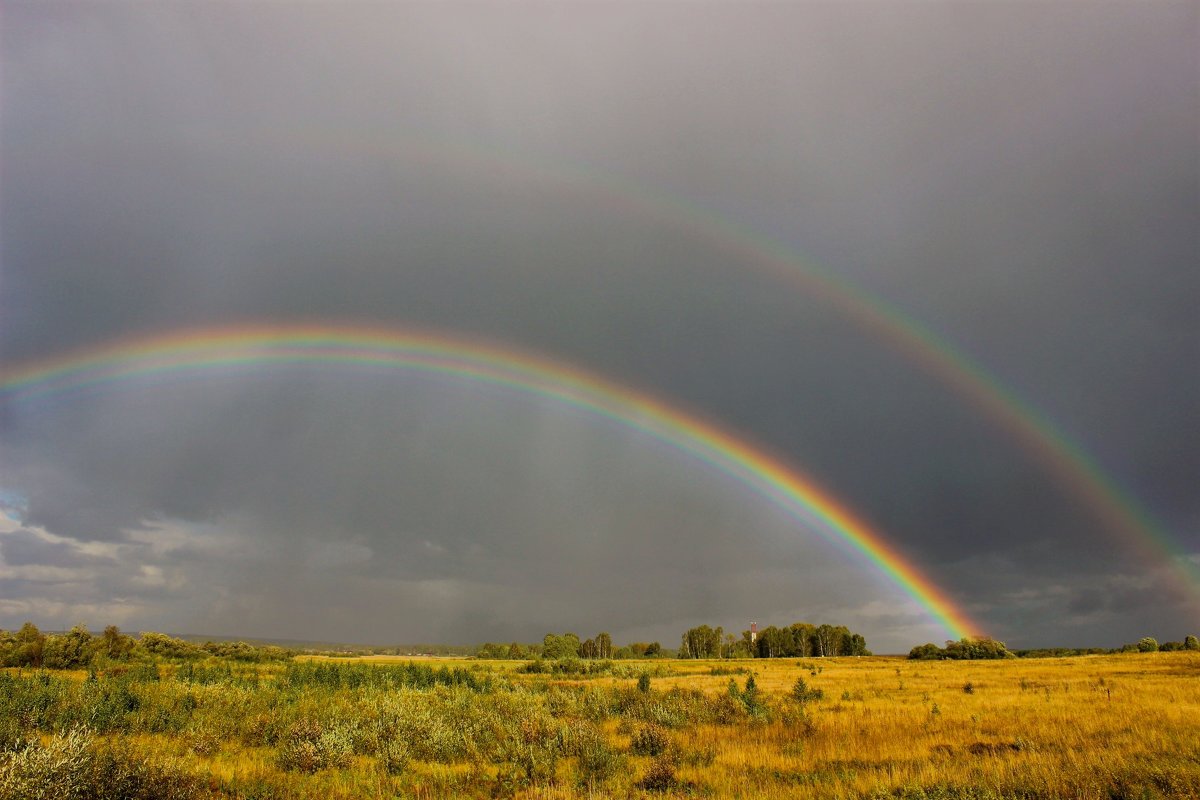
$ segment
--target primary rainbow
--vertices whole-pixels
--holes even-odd
[[[653,218],[796,287],[836,309],[881,344],[894,350],[957,394],[1005,432],[1061,487],[1089,511],[1099,528],[1152,564],[1165,564],[1173,581],[1195,602],[1200,602],[1200,562],[1193,560],[1186,547],[1130,493],[1109,476],[1094,457],[1047,414],[1017,394],[972,357],[914,317],[818,265],[773,238],[680,196],[582,165],[563,163],[471,142],[406,134],[373,135],[357,130],[290,129],[261,131],[270,142],[299,145],[320,153],[347,152],[390,159],[400,155],[420,161],[431,160],[481,173],[552,179],[560,189],[582,192],[614,204],[634,216]]]
[[[336,128],[248,128],[232,139],[227,132],[198,126],[186,132],[190,146],[299,146],[319,157],[343,153],[388,161],[402,158],[460,168],[473,175],[549,179],[558,191],[580,192],[613,204],[634,215],[652,218],[707,243],[737,260],[793,285],[833,307],[884,346],[892,349],[961,397],[996,426],[1006,431],[1050,479],[1072,496],[1094,518],[1098,528],[1151,564],[1165,566],[1170,579],[1196,603],[1200,603],[1200,561],[1129,491],[1118,484],[1086,449],[1045,413],[1013,391],[975,359],[911,315],[807,259],[782,242],[678,195],[589,167],[462,140],[394,131],[384,133]],[[173,129],[162,134],[178,138],[180,131]]]
[[[137,377],[193,373],[246,366],[297,363],[415,370],[506,387],[557,401],[633,428],[713,467],[781,507],[807,527],[848,546],[873,565],[925,609],[955,639],[977,634],[981,628],[887,541],[826,490],[784,462],[715,425],[650,396],[567,365],[523,352],[420,330],[307,323],[303,325],[254,325],[188,329],[110,343],[0,371],[0,399],[31,401],[43,396]]]

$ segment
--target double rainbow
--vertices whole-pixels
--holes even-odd
[[[982,630],[968,615],[881,535],[818,484],[789,465],[718,426],[645,394],[567,365],[524,352],[418,330],[375,327],[311,324],[303,325],[256,325],[190,329],[119,341],[0,371],[0,400],[36,402],[39,397],[145,376],[170,376],[275,364],[304,364],[356,368],[411,370],[504,387],[558,402],[634,429],[714,468],[781,507],[805,527],[846,545],[922,606],[954,639],[972,635]]]
[[[1089,512],[1098,529],[1151,564],[1165,564],[1173,580],[1194,602],[1200,602],[1200,561],[1128,491],[1118,484],[1091,454],[1047,414],[1014,391],[970,355],[909,314],[803,257],[777,240],[680,196],[593,168],[500,149],[475,142],[397,133],[375,134],[358,130],[306,128],[258,130],[246,138],[249,146],[293,146],[321,157],[347,154],[381,160],[431,163],[506,179],[549,181],[558,191],[579,192],[608,203],[633,216],[651,219],[728,255],[740,266],[747,266],[792,285],[842,314],[884,346],[892,349],[960,397],[1013,439],[1051,480]]]

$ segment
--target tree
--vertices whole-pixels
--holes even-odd
[[[78,624],[64,635],[47,637],[44,647],[44,663],[47,668],[69,669],[82,668],[91,662],[93,637],[84,624]]]
[[[774,626],[769,626],[760,632],[757,642],[757,656],[766,658],[781,657],[787,657],[792,651],[792,640],[789,630],[778,628]]]
[[[810,689],[801,676],[796,681],[792,689],[792,698],[802,705],[811,701],[823,699],[824,693],[822,689]]]
[[[1184,642],[1184,649],[1186,650],[1195,651],[1200,650],[1200,640],[1194,635],[1186,635]]]
[[[946,658],[945,650],[932,643],[925,643],[927,644],[917,646],[911,649],[908,658],[912,660],[940,660]]]
[[[598,658],[598,645],[594,639],[587,639],[582,644],[580,650],[581,656],[586,659],[594,659]]]
[[[46,637],[32,622],[26,621],[15,636],[14,666],[30,666],[40,668],[43,664],[43,659]]]
[[[546,659],[552,660],[572,658],[580,657],[581,645],[578,635],[573,633],[566,633],[560,636],[548,632],[544,638],[542,656]]]
[[[803,622],[792,623],[789,629],[791,640],[791,647],[788,656],[801,657],[808,657],[815,654],[815,646],[814,642],[817,632],[817,628],[811,624]]]
[[[682,635],[679,658],[716,658],[720,656],[723,637],[723,629],[719,626],[714,629],[707,625],[703,625],[690,629]]]
[[[185,641],[156,632],[141,632],[139,640],[139,644],[142,649],[155,655],[167,658],[195,658],[204,655],[203,649],[198,646]]]
[[[129,658],[136,643],[132,637],[122,634],[117,626],[109,625],[104,630],[96,646],[98,653],[113,660],[125,660]]]
[[[842,634],[838,629],[833,626],[826,624],[822,624],[816,628],[816,638],[818,646],[817,651],[814,655],[821,657],[834,656],[838,654]]]
[[[1138,641],[1136,647],[1139,652],[1154,652],[1159,649],[1157,641],[1151,637],[1144,637]]]
[[[844,650],[842,654],[852,656],[868,656],[872,654],[866,647],[865,638],[860,634],[853,634],[846,640],[844,640]]]
[[[724,635],[724,640],[721,646],[720,654],[722,658],[734,658],[737,641],[732,633],[728,633]]]
[[[746,680],[744,691],[741,698],[748,711],[755,712],[760,707],[760,697],[758,688],[753,673]]]
[[[946,658],[960,660],[979,660],[1011,658],[1015,656],[1008,651],[1004,643],[987,637],[977,637],[975,638],[964,638],[956,642],[948,641],[944,652]]]
[[[610,634],[606,632],[601,632],[596,637],[596,642],[598,650],[598,657],[602,659],[611,659],[613,654],[612,641]]]
[[[475,658],[491,660],[504,658],[505,649],[503,645],[489,642],[481,645],[476,649]]]

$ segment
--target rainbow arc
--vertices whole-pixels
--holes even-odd
[[[0,373],[0,398],[23,402],[147,376],[183,376],[272,364],[328,365],[332,367],[406,370],[439,374],[470,382],[496,385],[557,402],[626,426],[663,443],[682,454],[701,461],[785,510],[801,525],[847,547],[923,607],[953,639],[976,634],[982,629],[942,590],[887,539],[831,493],[791,465],[722,428],[652,396],[612,382],[572,366],[528,353],[425,331],[392,328],[313,324],[305,325],[257,325],[191,329],[111,343],[12,368]]]

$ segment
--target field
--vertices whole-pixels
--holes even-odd
[[[1180,652],[974,662],[921,662],[875,657],[803,660],[574,662],[590,672],[528,673],[523,662],[460,660],[306,660],[263,665],[223,661],[145,663],[95,672],[7,670],[0,677],[0,797],[131,797],[354,798],[504,796],[539,798],[673,796],[756,798],[1200,798],[1200,653]]]

